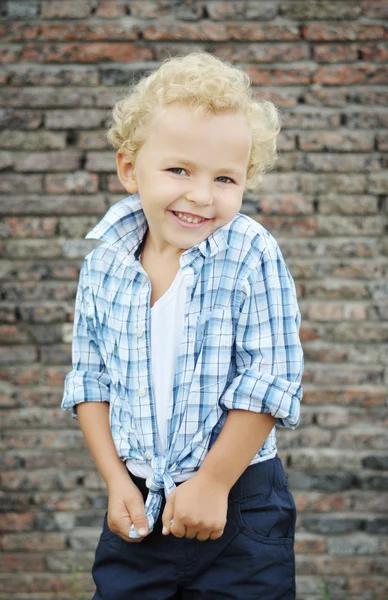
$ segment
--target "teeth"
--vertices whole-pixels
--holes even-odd
[[[196,217],[192,217],[185,214],[184,213],[176,212],[175,214],[181,219],[186,221],[190,223],[198,223],[204,220],[204,219]]]

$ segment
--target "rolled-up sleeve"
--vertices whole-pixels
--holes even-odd
[[[80,272],[75,304],[72,346],[72,369],[66,376],[64,386],[64,393],[61,404],[63,410],[72,410],[72,418],[77,418],[76,406],[82,402],[97,401],[110,401],[110,378],[106,370],[105,364],[101,356],[92,324],[92,320],[89,312],[90,308],[90,290],[88,282],[87,263],[86,258]]]
[[[279,248],[264,249],[257,266],[250,271],[241,289],[240,312],[236,327],[235,350],[237,373],[219,400],[220,405],[224,410],[235,409],[242,409],[260,413],[270,413],[276,420],[278,426],[294,429],[298,426],[300,419],[300,403],[303,393],[301,383],[303,371],[303,353],[299,337],[300,317],[294,282]]]

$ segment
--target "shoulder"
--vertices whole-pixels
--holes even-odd
[[[263,260],[273,259],[275,260],[282,256],[277,242],[271,233],[265,227],[255,220],[248,216],[238,213],[234,219],[225,228],[225,234],[227,238],[228,246],[228,251],[233,254],[239,252],[240,256],[240,260],[244,261],[248,267],[254,268]]]
[[[81,274],[83,277],[85,286],[94,284],[99,282],[108,275],[111,275],[116,269],[115,265],[117,262],[117,252],[111,244],[104,242],[87,254],[84,259],[81,269]]]

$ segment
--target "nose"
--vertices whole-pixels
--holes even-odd
[[[211,187],[211,184],[205,183],[198,183],[192,187],[186,194],[186,198],[188,201],[193,202],[199,206],[204,206],[213,204],[213,195]]]

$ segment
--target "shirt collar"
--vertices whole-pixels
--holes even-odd
[[[145,233],[148,227],[147,221],[142,207],[140,197],[137,193],[118,202],[111,207],[102,219],[85,237],[85,239],[97,239],[112,245],[119,243],[121,248],[124,244],[128,253],[134,253],[143,239]],[[211,257],[228,247],[227,234],[231,221],[215,231],[206,239],[184,252],[181,256],[185,257],[199,251],[204,257]]]

